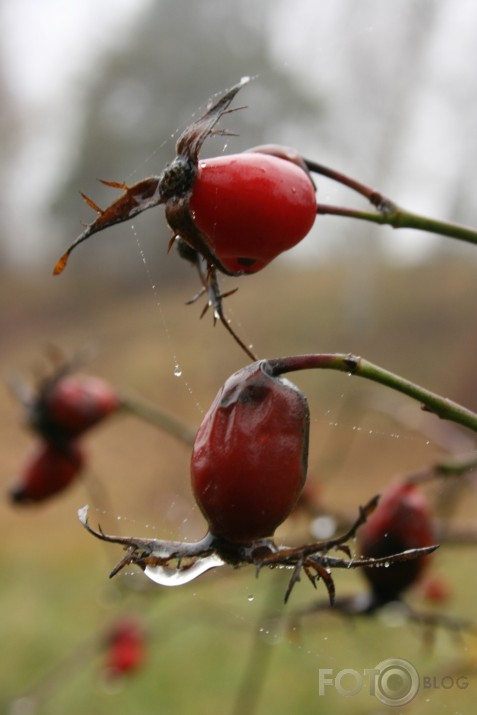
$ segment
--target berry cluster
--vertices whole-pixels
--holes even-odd
[[[205,113],[190,125],[178,139],[175,158],[158,174],[130,186],[118,181],[102,181],[123,193],[104,210],[88,197],[82,197],[98,215],[56,263],[54,274],[62,273],[73,249],[92,235],[163,203],[172,235],[169,247],[175,246],[180,256],[195,265],[210,309],[252,361],[229,378],[218,393],[193,440],[191,462],[191,489],[209,527],[206,536],[198,542],[184,543],[111,536],[89,526],[86,507],[79,511],[83,525],[99,539],[123,545],[128,552],[112,572],[134,563],[160,584],[172,576],[182,583],[209,568],[226,563],[290,567],[292,573],[286,599],[303,571],[314,585],[321,578],[332,602],[335,596],[331,568],[362,568],[370,586],[374,606],[400,597],[420,576],[435,546],[430,514],[418,487],[404,480],[388,488],[378,506],[378,497],[370,500],[341,536],[295,548],[275,544],[274,533],[299,503],[306,480],[310,416],[306,396],[282,375],[299,369],[333,369],[370,379],[410,396],[442,419],[450,419],[477,431],[477,414],[353,355],[307,355],[260,361],[239,337],[224,315],[218,274],[238,276],[257,272],[305,238],[319,214],[330,214],[390,225],[396,228],[412,227],[475,243],[477,235],[473,230],[419,216],[403,209],[375,190],[343,174],[301,156],[288,147],[266,145],[228,156],[199,158],[206,138],[230,133],[217,127],[248,78],[244,79],[211,104]],[[75,474],[82,462],[77,437],[121,406],[116,394],[104,385],[64,375],[44,386],[29,410],[30,420],[49,450],[57,450],[58,473]],[[372,205],[372,213],[317,203],[314,173],[335,180],[365,198]],[[358,556],[353,557],[348,541],[359,534]]]
[[[10,499],[17,504],[25,504],[41,502],[64,490],[80,476],[86,464],[86,457],[81,441],[84,434],[119,410],[121,403],[116,391],[104,381],[96,377],[70,374],[72,365],[66,364],[40,383],[37,390],[33,390],[18,380],[11,384],[25,408],[27,426],[39,436],[39,441],[28,458],[10,491]]]

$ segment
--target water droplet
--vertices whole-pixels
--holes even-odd
[[[390,564],[390,562],[386,561],[384,564],[385,569],[386,568],[389,568]]]
[[[174,374],[176,377],[180,377],[182,374],[182,370],[179,364],[177,362],[174,369]]]
[[[253,595],[249,595],[247,598],[248,602],[252,602],[254,601],[254,597]]]
[[[192,565],[181,568],[171,568],[164,566],[147,566],[144,571],[145,575],[159,585],[168,586],[179,586],[187,583],[193,580],[208,570],[224,565],[225,562],[215,554],[197,559]]]
[[[201,161],[199,162],[199,166],[201,169],[205,169],[207,167],[207,163],[205,161]]]

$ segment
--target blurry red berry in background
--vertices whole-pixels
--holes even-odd
[[[70,442],[59,447],[50,443],[46,442],[37,445],[28,458],[9,493],[11,501],[17,504],[24,504],[41,502],[64,490],[80,475],[85,463],[85,456],[81,447],[76,442]]]
[[[293,162],[275,156],[254,152],[212,158],[199,161],[198,170],[190,198],[190,207],[195,224],[202,232],[210,250],[229,271],[236,273],[253,273],[263,268],[281,253],[293,247],[308,234],[316,218],[317,207],[315,189],[307,173]]]
[[[304,486],[307,468],[309,428],[309,409],[306,399],[297,387],[284,378],[271,376],[262,369],[261,363],[254,363],[231,376],[220,390],[200,426],[193,448],[191,463],[191,479],[194,496],[209,525],[211,533],[228,541],[243,543],[270,536],[292,511]]]
[[[420,583],[420,592],[427,601],[434,603],[444,603],[450,600],[452,596],[452,589],[448,581],[441,576],[433,575],[428,574]]]
[[[47,439],[57,440],[68,439],[79,436],[102,421],[120,407],[120,400],[115,390],[104,381],[96,377],[80,375],[68,375],[54,380],[46,384],[45,388],[41,391],[31,410],[30,419],[31,426]]]
[[[106,676],[110,678],[115,678],[130,674],[138,670],[144,665],[147,646],[145,633],[143,627],[137,620],[130,618],[124,618],[114,624],[106,635],[105,644],[106,649],[105,658],[103,664],[103,670]]]
[[[376,509],[367,521],[360,529],[358,535],[358,553],[364,557],[382,558],[405,550],[430,546],[435,543],[435,539],[430,512],[424,494],[417,486],[400,481],[389,486],[383,494]],[[382,601],[390,601],[398,598],[402,592],[417,581],[429,563],[429,555],[419,558],[383,567],[367,567],[362,570],[370,585],[375,596]]]

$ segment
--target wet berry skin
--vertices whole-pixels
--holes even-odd
[[[424,494],[417,486],[400,481],[390,485],[383,494],[376,509],[365,524],[361,528],[358,535],[359,553],[364,557],[380,558],[413,548],[421,548],[433,545],[435,540],[431,516]],[[368,567],[362,569],[375,596],[384,602],[395,600],[408,588],[418,580],[428,565],[430,557],[424,556],[419,558],[383,567]]]
[[[56,440],[69,439],[77,437],[98,424],[120,407],[120,401],[115,391],[104,381],[96,377],[80,375],[70,375],[57,380],[42,394],[33,409],[31,417],[31,426],[47,439]]]
[[[80,446],[76,443],[72,442],[60,448],[50,443],[41,442],[30,455],[14,485],[10,490],[10,499],[13,503],[20,504],[36,503],[44,501],[67,488],[80,474],[85,463],[85,456]]]
[[[293,162],[278,157],[257,152],[246,152],[241,154],[223,156],[199,161],[197,177],[193,186],[189,204],[195,224],[201,229],[212,252],[229,271],[236,273],[253,273],[260,270],[281,253],[293,247],[305,237],[313,225],[317,209],[315,189],[307,173]]]
[[[200,426],[193,448],[191,463],[191,480],[194,496],[208,522],[211,533],[230,542],[243,543],[270,536],[291,512],[304,486],[307,466],[309,427],[309,411],[306,398],[292,383],[280,377],[272,377],[262,369],[262,363],[254,363],[231,376],[220,390]]]

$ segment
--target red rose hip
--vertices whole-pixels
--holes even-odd
[[[141,626],[135,619],[129,618],[124,618],[115,624],[107,634],[106,641],[106,657],[103,667],[105,675],[109,678],[117,678],[121,676],[128,675],[140,669],[144,664],[146,653],[146,641],[145,634]]]
[[[430,513],[423,492],[415,485],[400,481],[389,486],[384,493],[376,509],[359,531],[359,551],[363,557],[381,558],[410,549],[428,547],[435,543],[434,533]],[[389,565],[388,567],[367,567],[362,570],[371,586],[373,592],[378,599],[386,602],[398,598],[400,594],[417,580],[428,565],[429,555],[419,558]]]
[[[190,199],[190,206],[195,224],[202,231],[212,253],[217,256],[225,268],[234,273],[252,273],[261,269],[281,253],[293,247],[305,237],[315,222],[317,207],[315,189],[307,173],[292,161],[258,152],[245,153],[218,157],[199,161],[197,177],[194,182]]]
[[[54,381],[45,388],[33,408],[31,419],[32,426],[47,439],[57,440],[68,439],[80,436],[86,431],[99,423],[120,407],[120,400],[115,391],[104,381],[96,377],[81,375],[68,375]]]
[[[77,443],[72,442],[60,448],[50,443],[42,443],[36,447],[28,459],[17,482],[10,490],[10,498],[12,502],[19,504],[35,503],[43,501],[67,488],[79,475],[85,463],[84,452]]]
[[[242,369],[229,378],[219,392],[200,426],[193,448],[191,463],[191,479],[194,496],[208,523],[212,534],[231,542],[244,543],[270,536],[291,512],[303,488],[306,476],[309,432],[309,411],[306,399],[297,387],[284,378],[270,376],[264,368],[264,363],[259,362]]]

